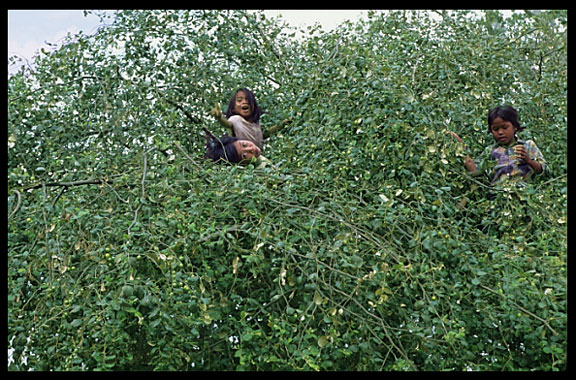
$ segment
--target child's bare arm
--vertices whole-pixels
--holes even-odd
[[[467,154],[466,156],[464,165],[469,172],[474,173],[476,172],[477,168],[475,163],[473,159],[471,159]]]
[[[472,159],[467,155],[466,154],[464,165],[469,172],[474,173],[476,172],[477,168],[475,163],[473,159]],[[464,144],[463,141],[460,136],[456,133],[452,131],[447,132],[459,142],[459,143]]]
[[[538,173],[542,173],[543,169],[543,164],[533,159],[532,158],[526,149],[523,145],[516,145],[514,148],[515,152],[519,159],[526,163],[527,164],[538,174]]]
[[[280,124],[272,126],[265,131],[263,133],[263,138],[265,139],[276,133],[282,129],[289,123],[294,119],[290,117],[281,122]]]
[[[220,109],[219,105],[211,109],[210,114],[215,117],[218,122],[228,130],[229,134],[233,136],[233,124],[223,115],[221,110]]]

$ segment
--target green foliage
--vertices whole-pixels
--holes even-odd
[[[567,45],[565,11],[521,12],[504,19],[499,13],[442,12],[434,18],[427,12],[369,13],[367,20],[343,24],[330,33],[311,26],[299,38],[279,20],[241,11],[149,11],[120,11],[113,24],[88,37],[77,36],[53,53],[38,55],[33,72],[26,69],[8,80],[8,330],[9,370],[561,370],[566,368]],[[485,121],[488,108],[506,102],[515,105],[526,128],[523,136],[537,141],[553,174],[521,190],[489,187],[484,181],[466,176],[462,163],[465,152],[476,157],[490,141]],[[201,126],[220,133],[221,129],[208,113],[211,106],[223,102],[241,85],[254,90],[264,111],[261,123],[267,127],[292,115],[294,122],[266,144],[265,151],[276,167],[217,166],[202,160]],[[450,129],[464,137],[469,153],[445,135]]]

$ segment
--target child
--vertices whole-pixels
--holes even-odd
[[[278,125],[272,127],[265,131],[262,130],[259,121],[262,111],[258,105],[254,95],[248,88],[241,88],[236,91],[229,102],[225,118],[219,107],[213,108],[210,113],[227,129],[229,134],[243,140],[248,140],[252,142],[261,150],[263,147],[263,140],[269,137],[280,130],[291,121],[291,118],[284,120]]]
[[[512,106],[498,106],[488,112],[488,128],[496,143],[485,150],[482,160],[476,161],[466,156],[464,165],[468,171],[475,175],[482,174],[483,170],[478,170],[479,165],[482,169],[487,161],[493,164],[493,170],[491,174],[491,185],[502,183],[506,181],[519,182],[528,181],[536,174],[549,175],[549,168],[541,152],[532,140],[519,140],[515,133],[524,129],[519,123],[517,112]],[[461,138],[455,133],[450,133],[461,143]]]
[[[263,167],[269,162],[265,157],[261,155],[261,150],[252,142],[248,140],[241,140],[236,137],[225,135],[220,138],[218,138],[211,134],[208,130],[204,128],[206,142],[207,140],[205,157],[217,162],[225,161],[223,162],[246,164],[253,162],[258,167]]]

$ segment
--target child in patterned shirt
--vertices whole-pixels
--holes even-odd
[[[541,152],[532,140],[519,140],[515,133],[525,128],[519,124],[517,112],[512,106],[499,106],[489,111],[488,118],[489,131],[497,143],[486,149],[483,155],[484,160],[474,161],[467,155],[464,164],[467,170],[473,174],[478,175],[483,173],[486,160],[494,165],[490,185],[500,184],[507,181],[514,182],[527,182],[536,174],[549,175],[549,168]],[[451,133],[459,142],[463,142],[456,133]]]

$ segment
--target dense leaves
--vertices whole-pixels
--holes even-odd
[[[8,80],[8,333],[9,369],[20,370],[560,370],[566,367],[567,77],[566,11],[520,12],[504,18],[497,12],[405,12],[369,13],[367,20],[344,23],[331,33],[312,27],[297,32],[255,11],[119,11],[112,25],[91,36],[74,36],[58,50],[37,56],[33,72],[25,69]],[[490,141],[485,120],[488,109],[502,103],[514,104],[526,129],[521,136],[537,141],[553,173],[523,189],[490,187],[482,178],[469,178],[462,166],[464,153],[477,157]],[[260,121],[267,127],[292,115],[293,123],[268,142],[264,150],[275,166],[262,168],[214,165],[203,160],[202,126],[219,133],[222,129],[208,114],[210,107],[226,101],[235,88],[253,88],[265,113]],[[466,148],[445,136],[450,129],[464,137]]]

